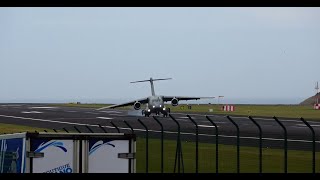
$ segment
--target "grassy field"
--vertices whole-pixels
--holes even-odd
[[[288,153],[288,173],[312,173],[312,152],[289,150]],[[284,173],[284,154],[282,149],[278,149],[264,148],[262,161],[263,163],[263,173]],[[259,173],[259,153],[258,148],[240,146],[240,172],[245,173]],[[219,172],[224,173],[237,173],[236,146],[230,145],[219,145]],[[215,173],[215,144],[199,143],[199,172],[206,173]],[[160,172],[161,168],[160,164],[161,162],[160,140],[156,139],[149,139],[149,172]],[[182,142],[184,168],[184,172],[190,173],[195,172],[195,142]],[[172,173],[174,169],[176,144],[176,141],[170,140],[165,140],[164,145],[164,172]],[[137,172],[146,172],[145,159],[145,139],[141,138],[137,138]],[[320,162],[319,151],[316,155],[316,172],[319,173]]]
[[[308,120],[320,120],[320,110],[314,110],[312,106],[290,105],[235,105],[235,111],[231,112],[221,111],[222,105],[218,105],[214,104],[215,105],[199,104],[201,105],[193,104],[189,110],[188,105],[182,104],[181,105],[174,107],[167,105],[167,107],[171,108],[171,112],[197,113],[205,113],[209,115],[212,114],[234,115],[249,116],[258,116],[271,117],[275,116],[281,118],[281,117],[286,118],[298,118],[302,117]],[[108,104],[55,104],[56,106],[79,107],[98,108],[108,106]],[[129,106],[127,107],[123,107],[118,109],[133,109]],[[209,112],[209,109],[212,109],[212,112]]]
[[[298,151],[288,150],[288,172],[295,173],[312,173],[312,153],[308,151]],[[282,173],[284,165],[283,156],[283,150],[279,149],[263,148],[263,173]],[[215,173],[215,144],[203,143],[199,143],[199,172],[208,173]],[[230,145],[219,145],[219,172],[226,173],[236,173],[236,146]],[[240,146],[240,172],[255,173],[259,172],[258,160],[258,148]],[[161,153],[160,148],[160,140],[156,139],[149,139],[149,172],[160,172]],[[195,173],[195,142],[182,142],[182,146],[184,167],[184,172]],[[165,140],[164,145],[164,172],[171,173],[173,172],[175,159],[176,141],[172,140]],[[146,157],[145,138],[137,138],[136,157],[136,167],[138,173],[143,173],[146,169],[145,162],[146,164]],[[7,133],[23,132],[27,131],[31,132],[44,130],[42,128],[38,128],[8,124],[0,124],[0,134]],[[319,173],[320,162],[319,151],[316,155],[316,171]],[[52,129],[47,131],[52,132]]]
[[[180,105],[180,108],[179,106],[175,107],[171,107],[172,112],[205,112],[209,114],[211,113],[216,114],[236,115],[251,116],[261,116],[270,117],[277,116],[275,117],[294,118],[298,118],[302,117],[306,119],[309,119],[320,120],[320,110],[314,110],[312,106],[289,105],[234,105],[235,107],[235,111],[231,112],[221,111],[222,105],[192,105],[191,108],[193,109],[189,109],[188,110],[187,105]],[[209,109],[212,109],[213,112],[209,112]]]
[[[39,128],[28,126],[23,126],[11,124],[8,124],[0,123],[0,135],[5,133],[7,134],[12,133],[25,132],[30,131],[28,132],[33,132],[37,131],[40,132],[44,132],[44,130],[47,130],[49,132],[55,132],[52,129],[48,130],[50,129]]]

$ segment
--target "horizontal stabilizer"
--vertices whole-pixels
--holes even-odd
[[[164,78],[162,79],[153,79],[153,81],[164,80],[169,80],[173,78]]]
[[[163,80],[169,80],[173,78],[166,78],[158,79],[154,79],[150,78],[149,80],[143,80],[131,82],[129,83],[133,83],[144,82],[149,82]]]

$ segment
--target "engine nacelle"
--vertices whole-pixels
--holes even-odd
[[[135,110],[139,110],[141,107],[141,103],[139,102],[135,102],[134,105],[133,105]]]
[[[171,105],[173,106],[177,106],[178,104],[178,99],[177,98],[173,98],[171,101]]]

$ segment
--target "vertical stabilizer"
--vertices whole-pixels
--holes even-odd
[[[152,96],[155,96],[154,85],[153,84],[153,80],[154,79],[150,78],[151,90]]]
[[[155,96],[155,93],[153,81],[164,80],[169,80],[173,78],[158,79],[154,79],[150,78],[149,80],[145,80],[130,82],[131,83],[145,82],[149,81],[151,85],[151,92],[152,96]]]
[[[315,104],[318,104],[319,102],[319,91],[318,82],[317,80],[315,88],[316,92],[316,96],[315,94],[316,98],[315,96],[316,101]]]

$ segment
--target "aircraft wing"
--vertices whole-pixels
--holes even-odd
[[[141,102],[139,103],[144,104],[148,102],[148,99],[146,98],[142,98],[144,99],[140,99],[124,103],[120,104],[113,105],[100,108],[96,109],[97,110],[107,109],[111,109],[119,107],[129,106],[134,104],[136,102]]]
[[[166,101],[170,101],[174,98],[178,99],[179,100],[194,100],[203,99],[212,98],[216,98],[214,97],[193,97],[179,96],[163,96],[163,101],[168,102]]]

